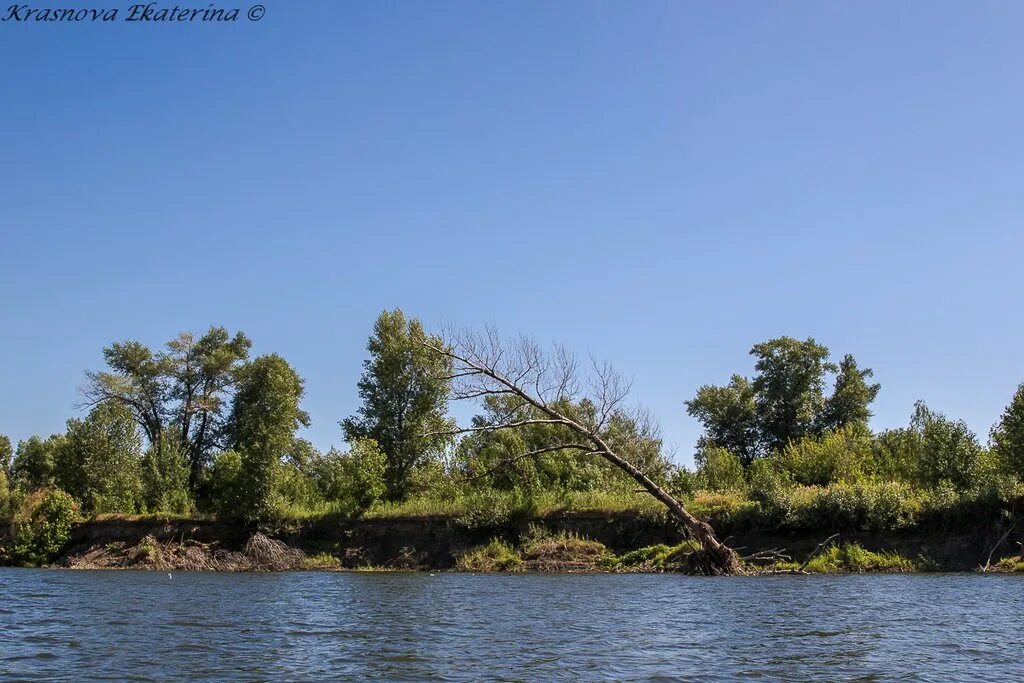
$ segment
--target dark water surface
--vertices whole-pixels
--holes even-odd
[[[74,571],[0,569],[0,680],[373,680],[450,681],[733,680],[743,678],[774,680],[1024,680],[1024,577],[953,575],[730,578],[708,579],[667,575],[520,575],[320,573],[243,574]]]

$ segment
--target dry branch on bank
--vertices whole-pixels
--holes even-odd
[[[691,558],[692,572],[702,574],[742,574],[742,564],[734,551],[718,540],[710,526],[694,516],[673,496],[655,482],[644,470],[644,463],[636,444],[617,440],[612,426],[616,420],[627,419],[638,427],[635,433],[646,436],[656,433],[656,428],[646,412],[626,406],[630,384],[609,366],[592,360],[589,371],[583,371],[576,358],[561,346],[546,354],[535,341],[523,337],[512,343],[504,341],[489,327],[482,335],[468,331],[445,334],[445,345],[423,342],[432,352],[445,356],[452,364],[453,399],[458,400],[500,399],[508,402],[509,408],[487,422],[445,432],[449,436],[525,429],[540,425],[552,428],[558,435],[557,442],[538,449],[512,454],[506,462],[553,452],[574,452],[602,458],[627,474],[645,491],[663,504],[688,536],[700,544],[701,550]]]

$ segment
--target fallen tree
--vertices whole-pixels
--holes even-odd
[[[497,400],[508,407],[473,425],[443,432],[448,435],[527,429],[536,425],[551,425],[558,436],[555,442],[542,447],[510,455],[506,462],[552,453],[574,452],[602,458],[627,474],[644,490],[664,505],[686,535],[699,543],[701,550],[690,555],[687,569],[693,573],[717,575],[743,573],[742,564],[736,553],[718,539],[710,526],[690,513],[681,502],[653,480],[643,468],[643,458],[631,457],[630,443],[618,443],[611,427],[624,418],[639,426],[638,432],[650,434],[656,429],[646,412],[626,406],[630,385],[609,366],[592,360],[590,370],[582,373],[575,357],[560,346],[547,354],[533,341],[524,337],[510,343],[505,342],[489,327],[482,335],[469,331],[446,333],[444,345],[431,341],[422,342],[425,347],[452,360],[452,399],[457,400]]]

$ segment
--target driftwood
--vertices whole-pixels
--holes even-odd
[[[509,400],[513,408],[490,423],[433,434],[449,436],[471,433],[489,433],[538,425],[555,426],[565,435],[559,442],[537,450],[516,454],[509,462],[541,453],[571,451],[602,458],[627,474],[646,492],[666,506],[685,534],[701,545],[700,556],[692,558],[691,571],[701,574],[743,574],[743,567],[737,554],[718,539],[710,526],[690,513],[682,503],[660,486],[643,469],[644,463],[634,460],[614,442],[612,423],[623,415],[652,434],[655,428],[645,412],[626,409],[625,402],[630,385],[608,366],[593,362],[593,370],[581,376],[576,359],[560,347],[551,354],[543,352],[535,342],[524,338],[513,344],[504,343],[492,329],[481,335],[468,332],[447,335],[444,345],[428,340],[420,343],[451,361],[452,371],[446,379],[453,382],[453,399],[484,399],[491,397]],[[592,414],[582,414],[571,407],[585,401],[594,408]]]
[[[835,539],[839,537],[839,533],[833,535],[821,542],[802,564],[801,564],[797,571],[803,572],[814,558],[828,547]]]
[[[986,561],[984,565],[981,569],[982,572],[986,572],[990,569],[992,558],[995,552],[1006,540],[1015,527],[1015,523],[1013,523],[999,539],[995,543],[991,548],[988,553]],[[1022,554],[1024,554],[1024,550],[1022,550]]]

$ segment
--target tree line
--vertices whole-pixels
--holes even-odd
[[[586,371],[566,349],[545,352],[528,340],[502,342],[491,333],[434,335],[399,310],[382,312],[373,327],[358,388],[361,404],[356,414],[338,421],[350,449],[320,452],[296,433],[310,421],[302,406],[305,382],[286,360],[275,353],[253,357],[248,336],[215,326],[199,336],[183,332],[158,350],[136,341],[115,342],[103,350],[105,369],[87,372],[81,391],[84,416],[68,420],[64,433],[22,440],[15,448],[0,436],[0,516],[27,516],[26,500],[41,506],[40,491],[63,491],[83,515],[208,512],[253,524],[279,517],[328,512],[356,515],[372,507],[426,499],[481,498],[488,505],[506,495],[522,500],[598,492],[628,497],[640,490],[663,502],[698,537],[705,532],[679,502],[699,499],[703,492],[730,492],[764,510],[793,507],[793,496],[824,496],[834,487],[899,483],[918,491],[949,491],[958,496],[987,485],[1014,496],[1024,475],[1024,384],[1017,390],[984,446],[965,424],[917,403],[909,426],[873,433],[868,425],[880,386],[851,354],[834,363],[827,348],[812,339],[777,338],[753,346],[754,375],[733,375],[726,385],[700,387],[684,409],[704,427],[695,451],[696,470],[679,467],[666,455],[657,426],[646,413],[627,405],[628,384],[608,367],[595,363]],[[448,413],[450,400],[476,400],[481,410],[468,426],[459,427]]]

